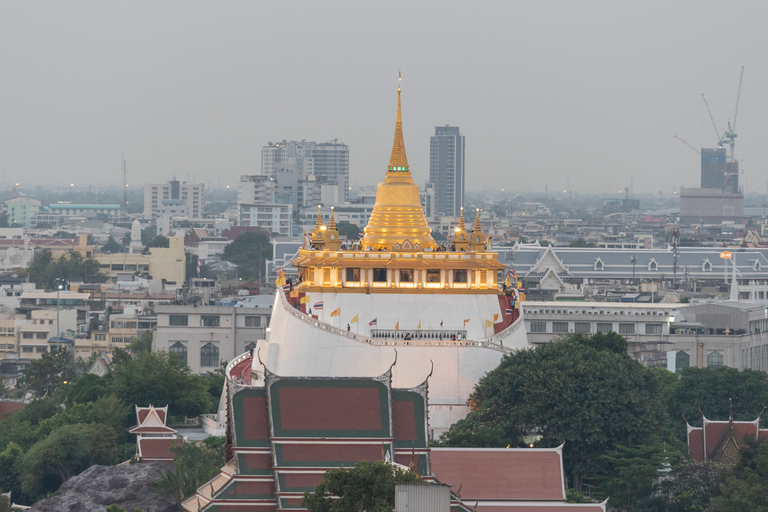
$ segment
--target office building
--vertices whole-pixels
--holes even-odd
[[[161,184],[147,184],[144,188],[144,217],[147,221],[165,217],[185,217],[189,219],[199,219],[203,218],[204,202],[204,184],[192,184],[174,180]]]
[[[430,181],[433,185],[435,190],[435,213],[445,215],[458,217],[464,201],[465,181],[465,137],[459,131],[459,127],[452,127],[447,125],[443,127],[435,127],[435,135],[430,138]]]

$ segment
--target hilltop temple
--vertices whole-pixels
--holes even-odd
[[[318,213],[317,224],[292,263],[298,270],[298,283],[277,292],[266,340],[259,341],[257,349],[269,370],[284,376],[338,377],[381,376],[397,360],[392,376],[395,387],[409,388],[418,385],[435,365],[430,383],[430,435],[434,438],[468,413],[467,400],[479,378],[498,365],[504,354],[529,346],[514,290],[501,290],[497,282],[504,277],[505,266],[489,248],[486,235],[481,231],[478,211],[471,231],[465,226],[463,210],[450,247],[435,243],[419,200],[419,188],[413,181],[405,151],[399,87],[392,154],[383,181],[378,185],[375,204],[369,222],[360,241],[353,244],[343,244],[332,213],[327,227]]]

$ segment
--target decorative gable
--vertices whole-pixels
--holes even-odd
[[[601,258],[598,257],[595,261],[594,264],[594,270],[599,271],[603,271],[604,269],[604,264],[601,259]]]
[[[658,271],[658,264],[655,259],[656,258],[653,258],[649,261],[648,266],[648,270],[652,272]]]
[[[713,270],[713,268],[712,264],[707,257],[702,264],[702,271],[709,272]]]

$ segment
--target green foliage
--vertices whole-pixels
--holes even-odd
[[[314,494],[306,491],[302,500],[302,506],[307,508],[312,512],[351,512],[356,511],[379,512],[390,512],[394,509],[395,491],[395,483],[416,483],[422,480],[417,476],[385,462],[358,462],[353,469],[336,469],[326,472],[322,482],[316,486]]]
[[[128,512],[127,510],[120,507],[115,504],[113,504],[108,507],[107,508],[105,512]],[[139,508],[135,508],[133,512],[142,512]]]
[[[91,373],[87,373],[75,378],[67,387],[65,399],[68,407],[74,403],[85,403],[92,402],[100,398],[109,394],[109,379],[103,378]]]
[[[100,250],[102,254],[109,254],[120,253],[121,247],[111,234],[106,243],[102,246]]]
[[[359,233],[364,231],[356,224],[344,221],[337,223],[337,229],[339,233],[339,239],[344,241],[347,237],[351,240],[357,240],[360,238]]]
[[[162,406],[169,405],[170,411],[176,415],[196,416],[210,411],[214,405],[205,382],[200,376],[190,374],[189,368],[175,357],[164,351],[159,352],[141,352],[134,356],[121,359],[113,358],[112,382],[110,388],[124,403]]]
[[[724,367],[714,369],[689,367],[684,369],[678,381],[672,386],[666,389],[663,398],[676,435],[681,440],[685,440],[685,424],[682,420],[683,416],[692,425],[701,427],[701,411],[708,419],[719,420],[729,419],[731,404],[734,419],[752,421],[759,416],[765,404],[768,404],[768,390],[765,374],[760,371],[746,369],[741,371],[734,368]]]
[[[105,282],[106,276],[100,272],[99,262],[91,257],[85,258],[79,253],[73,252],[62,255],[58,259],[54,259],[50,250],[46,249],[34,255],[33,260],[28,269],[29,279],[41,288],[52,289],[57,278],[62,278],[68,281],[82,281],[88,283]]]
[[[168,248],[170,242],[167,237],[161,235],[157,235],[150,240],[148,244],[146,244],[147,249],[156,247],[161,248]]]
[[[238,265],[238,277],[245,279],[258,279],[262,274],[265,260],[272,257],[272,246],[269,241],[269,237],[265,233],[259,232],[245,232],[240,235],[231,243],[226,246],[222,255],[222,259]]]
[[[157,235],[157,226],[151,225],[141,230],[141,242],[146,248],[149,244]]]
[[[598,246],[594,241],[588,241],[583,238],[579,238],[570,242],[569,247],[582,248],[593,248]]]
[[[150,352],[152,347],[153,336],[152,331],[145,331],[137,338],[132,338],[128,345],[128,350],[134,354],[137,354],[145,352]]]
[[[727,477],[721,487],[721,496],[712,497],[709,510],[713,512],[734,512],[738,511],[763,512],[768,512],[768,442],[761,442],[743,452],[741,462],[732,475]]]
[[[712,498],[720,495],[720,476],[725,469],[717,463],[707,461],[699,463],[694,461],[685,461],[670,473],[670,479],[662,483],[660,495],[657,500],[657,509],[667,512],[703,512],[708,510]]]
[[[64,385],[64,382],[69,382],[73,377],[73,370],[71,366],[70,355],[66,350],[62,349],[44,353],[41,358],[33,361],[22,371],[19,380],[19,386],[29,390],[40,396],[50,395],[59,387]]]
[[[659,432],[663,417],[662,407],[657,398],[659,383],[653,372],[633,360],[625,353],[614,352],[617,346],[614,336],[604,335],[586,342],[582,336],[573,336],[528,350],[523,350],[505,357],[498,367],[481,379],[470,399],[473,410],[466,418],[455,425],[440,439],[443,444],[451,446],[516,446],[527,431],[534,431],[541,436],[538,446],[556,446],[564,442],[564,460],[566,469],[578,479],[582,475],[596,474],[602,466],[600,457],[605,451],[616,450],[618,446],[642,445],[652,434]]]
[[[655,480],[662,475],[661,470],[678,464],[686,450],[684,445],[671,445],[664,442],[657,436],[651,436],[646,443],[629,447],[617,445],[614,450],[608,451],[600,457],[602,469],[593,480],[597,485],[597,493],[593,493],[593,497],[604,498],[610,496],[610,504],[618,509],[635,510],[639,503],[647,503],[652,493],[655,489]]]
[[[221,437],[209,437],[201,443],[191,442],[186,442],[179,438],[170,449],[174,454],[174,468],[163,472],[155,484],[157,490],[180,501],[196,492],[198,488],[217,474],[226,461],[224,459],[224,447],[225,439]]]
[[[22,491],[30,497],[40,497],[48,492],[55,491],[62,482],[94,464],[114,464],[118,462],[115,442],[116,434],[112,428],[96,423],[66,425],[56,429],[48,436],[33,445],[20,461],[20,482]]]

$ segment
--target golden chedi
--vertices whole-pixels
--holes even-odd
[[[368,225],[364,230],[365,234],[361,241],[362,250],[421,251],[427,248],[435,250],[437,246],[431,235],[431,230],[426,221],[420,201],[418,185],[414,183],[408,164],[403,139],[400,95],[401,91],[398,86],[398,97],[395,135],[387,173],[383,182],[378,185],[374,207]]]

